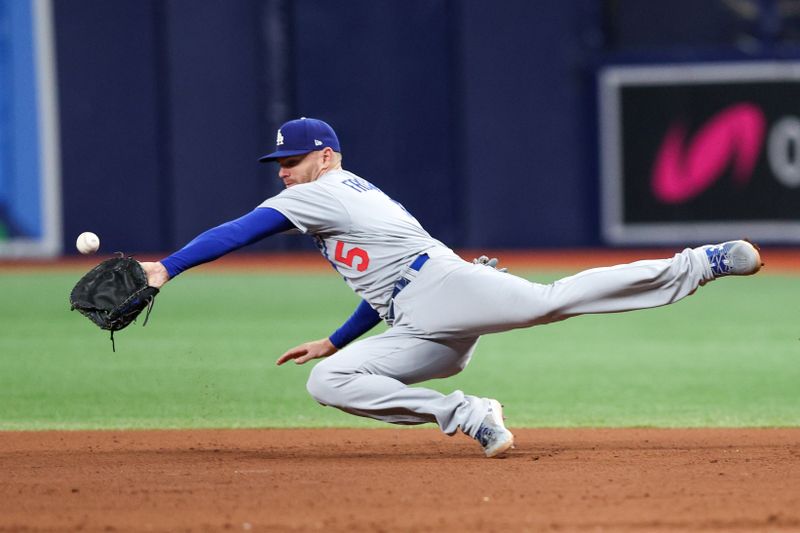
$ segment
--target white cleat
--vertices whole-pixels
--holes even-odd
[[[487,457],[495,457],[504,453],[514,445],[514,439],[513,434],[504,426],[501,404],[496,400],[492,399],[488,399],[489,405],[489,411],[474,437],[482,446]]]
[[[732,275],[752,275],[759,271],[763,264],[757,246],[745,240],[736,240],[714,245],[708,245],[700,248],[706,253],[714,277]]]

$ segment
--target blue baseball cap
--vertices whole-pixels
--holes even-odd
[[[281,158],[304,154],[328,147],[340,153],[340,147],[338,139],[332,127],[325,122],[317,119],[303,117],[285,123],[278,129],[276,143],[276,151],[259,158],[259,162],[270,162]]]

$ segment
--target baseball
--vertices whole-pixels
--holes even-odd
[[[87,255],[95,253],[99,249],[100,243],[99,238],[94,232],[83,232],[78,237],[76,243],[76,247],[81,254]]]

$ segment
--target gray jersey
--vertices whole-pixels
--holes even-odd
[[[350,287],[373,307],[383,317],[386,313],[394,284],[404,270],[419,254],[426,252],[433,256],[454,254],[450,249],[427,233],[413,216],[374,185],[350,172],[341,169],[326,173],[313,182],[295,185],[262,203],[260,207],[269,207],[281,212],[302,232],[313,235],[322,254],[344,278]]]

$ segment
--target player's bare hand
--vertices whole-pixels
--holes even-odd
[[[496,268],[499,262],[499,258],[490,258],[487,256],[483,255],[479,257],[474,259],[473,260],[473,264],[478,264],[490,267],[495,269],[500,272],[508,272],[508,268]]]
[[[285,352],[276,362],[278,366],[290,360],[294,360],[296,364],[302,364],[313,359],[326,357],[335,353],[339,350],[332,344],[328,338],[317,340],[304,343]]]
[[[170,279],[167,271],[161,262],[139,262],[147,276],[149,286],[157,288],[160,288]]]

